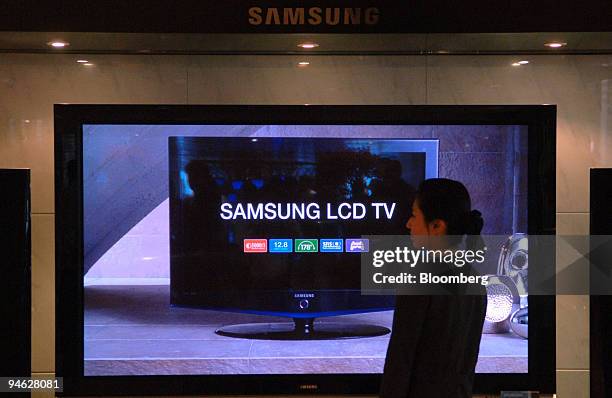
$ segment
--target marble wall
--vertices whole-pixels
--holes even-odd
[[[145,55],[87,55],[94,66],[76,64],[79,55],[49,54],[0,54],[0,167],[28,167],[32,169],[33,217],[33,294],[32,317],[33,371],[40,374],[52,373],[54,369],[54,244],[53,153],[53,103],[174,104],[558,104],[557,183],[557,223],[559,233],[586,234],[588,230],[588,173],[590,167],[611,166],[612,105],[609,96],[612,78],[612,55],[529,55],[530,64],[518,67],[510,66],[520,58],[513,56],[308,56],[167,56]],[[559,296],[557,307],[557,343],[558,397],[588,397],[588,296]],[[300,60],[310,60],[309,67],[295,67]]]
[[[463,182],[471,195],[472,208],[480,210],[484,218],[483,234],[510,235],[516,232],[526,232],[527,219],[525,190],[527,183],[527,147],[519,148],[521,142],[525,142],[527,137],[527,128],[517,126],[488,126],[481,128],[474,128],[470,126],[434,126],[432,136],[440,140],[439,176],[454,179]],[[516,207],[516,219],[512,210]]]

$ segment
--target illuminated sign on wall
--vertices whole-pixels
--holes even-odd
[[[288,26],[301,25],[328,25],[332,26],[339,25],[376,25],[379,20],[380,12],[378,8],[374,7],[363,8],[319,7],[312,7],[308,8],[300,7],[296,8],[258,7],[251,7],[248,11],[249,18],[248,19],[249,24],[254,26],[265,25],[284,25]]]

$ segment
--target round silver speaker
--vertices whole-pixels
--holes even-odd
[[[524,339],[528,339],[528,307],[524,307],[517,310],[511,315],[510,320],[510,326],[512,331]]]
[[[510,316],[519,306],[520,299],[517,291],[511,279],[506,276],[490,275],[488,278],[488,284],[486,288],[487,294],[487,307],[483,329],[483,333],[493,334],[506,333],[510,332],[510,325],[509,320]]]
[[[528,295],[528,240],[526,234],[514,234],[508,238],[502,246],[498,263],[497,275],[501,275],[508,276],[512,281],[521,295]]]

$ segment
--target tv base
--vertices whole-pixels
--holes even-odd
[[[292,322],[236,324],[222,327],[216,330],[215,333],[228,337],[251,339],[276,340],[316,340],[356,338],[381,336],[389,333],[390,329],[382,326],[366,324],[350,324],[327,322],[314,324],[314,318],[294,318]]]

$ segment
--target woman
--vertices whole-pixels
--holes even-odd
[[[474,294],[469,295],[461,294],[421,296],[397,295],[392,332],[388,348],[380,396],[384,398],[455,398],[472,397],[472,388],[486,306],[486,290],[482,287]],[[471,209],[471,200],[466,188],[462,183],[448,179],[428,179],[421,184],[412,207],[412,214],[406,225],[410,232],[414,247],[428,246],[436,249],[457,247],[466,234],[465,242],[466,248],[477,250],[482,242],[480,235],[483,223],[480,212]],[[470,266],[464,266],[461,272],[467,272]]]

